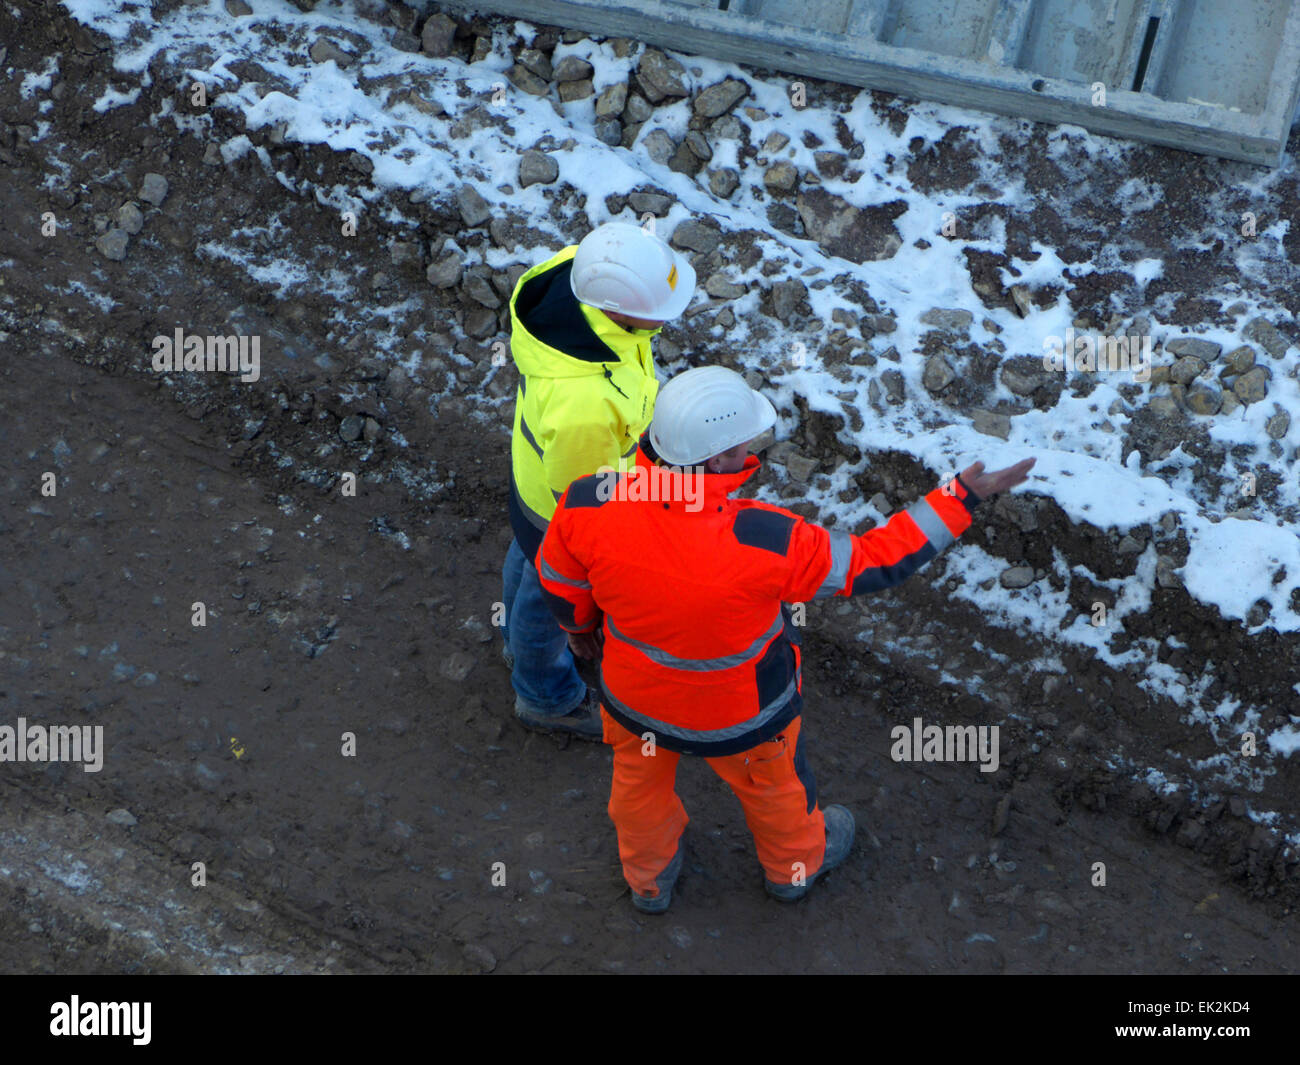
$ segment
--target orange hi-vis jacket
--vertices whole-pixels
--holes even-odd
[[[730,497],[761,465],[752,455],[734,475],[659,466],[644,435],[631,470],[602,472],[574,481],[559,502],[538,556],[539,577],[548,602],[562,627],[573,633],[592,633],[603,618],[604,642],[601,676],[605,709],[622,725],[639,736],[649,732],[667,750],[710,757],[745,751],[777,735],[802,709],[799,637],[785,604],[878,591],[900,584],[968,529],[977,497],[957,478],[863,535],[828,530],[779,507]]]

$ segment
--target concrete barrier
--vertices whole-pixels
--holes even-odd
[[[665,48],[1046,122],[1077,124],[1097,132],[1270,166],[1278,166],[1300,96],[1300,4],[1289,0],[481,0],[442,7],[503,14],[606,36],[627,36]]]

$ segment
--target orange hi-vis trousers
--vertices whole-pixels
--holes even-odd
[[[767,879],[786,884],[809,878],[821,868],[825,849],[825,827],[812,776],[798,753],[801,718],[796,717],[780,735],[751,749],[732,755],[705,759],[715,772],[729,785],[741,804]],[[681,755],[649,743],[626,729],[602,709],[605,743],[613,748],[613,777],[608,812],[615,825],[625,879],[634,891],[651,898],[659,893],[655,880],[672,861],[689,818],[675,790],[676,769]]]

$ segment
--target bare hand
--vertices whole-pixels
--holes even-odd
[[[599,657],[601,650],[601,646],[596,632],[582,634],[571,633],[567,634],[568,645],[574,655],[585,660],[592,660]]]
[[[982,500],[1017,486],[1025,481],[1029,470],[1035,463],[1037,459],[1032,458],[1021,461],[1010,467],[989,473],[984,473],[984,463],[976,462],[961,473],[961,479],[968,489]]]

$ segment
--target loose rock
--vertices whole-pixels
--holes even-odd
[[[933,393],[940,393],[957,378],[955,372],[947,360],[937,354],[927,360],[921,381],[926,389]]]
[[[934,308],[924,313],[920,318],[921,324],[932,325],[948,332],[963,333],[968,331],[973,320],[972,312],[960,309],[950,309]]]
[[[749,89],[746,84],[734,79],[728,79],[720,83],[708,87],[697,96],[692,106],[696,115],[708,118],[716,118],[728,112],[738,103],[748,95]]]
[[[1218,358],[1222,350],[1221,344],[1198,338],[1188,338],[1184,337],[1169,341],[1164,346],[1166,351],[1176,356],[1195,357],[1206,363],[1211,362]]]
[[[598,95],[595,105],[595,112],[598,118],[616,117],[623,112],[627,101],[628,90],[627,83],[619,82],[606,88]]]
[[[534,184],[552,184],[559,176],[559,165],[549,154],[530,148],[521,155],[519,170],[519,182],[522,188],[527,188]]]
[[[594,71],[592,64],[576,55],[566,55],[554,65],[552,75],[553,80],[560,83],[575,82],[590,79]]]
[[[454,38],[457,26],[456,22],[445,14],[439,13],[432,16],[425,22],[421,34],[421,45],[426,54],[439,58],[446,58],[452,54]]]
[[[1009,589],[1020,589],[1026,587],[1034,581],[1034,569],[1029,566],[1016,566],[1004,570],[1000,575],[1000,582],[1003,587]]]
[[[429,282],[439,288],[449,288],[459,283],[462,277],[464,266],[462,256],[453,253],[430,265],[425,273]]]
[[[676,145],[670,135],[664,129],[656,128],[647,133],[641,142],[642,148],[651,160],[662,165],[667,165],[676,150]]]
[[[1005,440],[1009,438],[1011,423],[1010,417],[1006,415],[981,409],[977,409],[972,412],[972,426],[978,432]]]
[[[1233,392],[1242,403],[1247,404],[1257,402],[1265,398],[1268,393],[1267,383],[1269,378],[1269,373],[1265,368],[1257,366],[1239,376],[1233,387]]]
[[[166,178],[160,174],[151,172],[146,174],[143,178],[139,195],[141,199],[155,206],[161,206],[168,194],[169,184]]]
[[[477,226],[488,220],[492,213],[491,207],[472,185],[466,184],[461,186],[456,196],[457,205],[463,221],[466,226]]]
[[[710,191],[716,196],[723,199],[729,198],[739,186],[740,180],[737,171],[731,168],[725,168],[717,170],[710,171],[708,176]]]
[[[1271,322],[1264,318],[1260,317],[1249,322],[1243,331],[1243,335],[1263,347],[1274,358],[1280,359],[1285,355],[1290,343],[1276,328]]]
[[[120,228],[112,228],[106,232],[95,241],[95,246],[106,258],[112,261],[121,261],[125,259],[129,242],[128,234]]]
[[[657,103],[668,97],[685,97],[690,93],[685,83],[686,70],[677,61],[666,56],[657,50],[647,49],[643,54],[637,66],[637,80],[650,103]]]

